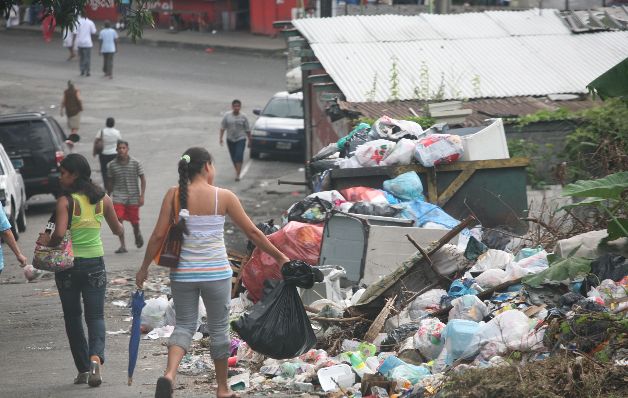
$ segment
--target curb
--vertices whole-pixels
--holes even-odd
[[[215,51],[234,54],[275,58],[285,58],[287,49],[265,49],[235,46],[213,45],[209,43],[200,43],[155,39],[141,38],[134,42],[130,37],[120,35],[119,41],[122,43],[164,48],[172,48],[205,51],[208,47]],[[20,26],[0,31],[0,34],[18,35],[23,34],[41,35],[41,30],[38,28],[24,27]],[[54,37],[61,39],[61,33],[55,31]]]

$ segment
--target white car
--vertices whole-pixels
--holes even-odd
[[[258,158],[260,153],[303,156],[305,152],[305,136],[304,131],[303,96],[302,92],[290,93],[283,91],[275,94],[268,102],[263,110],[256,109],[252,112],[259,116],[253,127],[250,154],[251,158]]]
[[[7,217],[12,227],[12,231],[16,240],[19,238],[19,233],[26,230],[26,199],[25,187],[22,175],[17,171],[2,145],[0,143],[0,200]],[[16,166],[21,167],[18,163]]]

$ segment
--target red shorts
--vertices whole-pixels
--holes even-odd
[[[139,205],[127,205],[119,203],[114,203],[114,208],[119,221],[128,221],[132,224],[139,224]]]

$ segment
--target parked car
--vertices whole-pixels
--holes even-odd
[[[259,116],[252,129],[252,140],[250,150],[250,158],[258,158],[260,153],[277,154],[289,154],[302,156],[305,152],[305,141],[303,107],[303,92],[291,93],[285,92],[277,92],[268,102],[263,110],[256,109],[252,112]]]
[[[13,163],[0,143],[0,200],[4,210],[11,224],[16,241],[19,237],[19,233],[26,231],[26,195],[24,182],[21,173],[15,169]]]
[[[37,194],[57,194],[59,189],[59,165],[70,149],[66,143],[67,137],[58,122],[51,116],[41,113],[15,113],[17,114],[0,115],[0,142],[13,162],[21,165],[20,172],[23,177],[26,189],[26,196],[30,197]]]

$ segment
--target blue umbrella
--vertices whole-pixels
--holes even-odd
[[[132,378],[138,355],[140,338],[141,336],[141,316],[142,310],[145,305],[144,294],[143,290],[136,290],[132,296],[131,309],[133,321],[132,321],[131,334],[129,344],[128,382],[128,386],[132,386]]]

